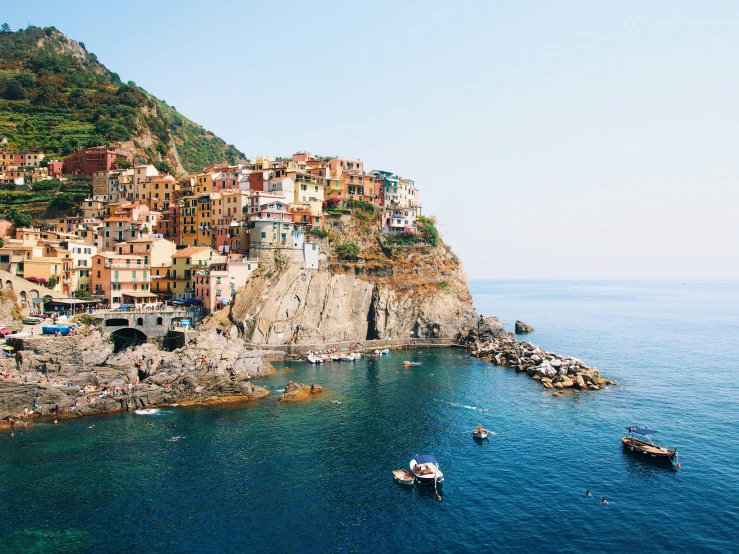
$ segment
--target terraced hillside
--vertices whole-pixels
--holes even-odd
[[[176,174],[198,171],[207,166],[223,162],[234,163],[245,158],[243,153],[179,113],[175,108],[156,98],[132,82],[122,83],[118,75],[105,67],[94,54],[86,50],[84,43],[71,40],[53,27],[30,27],[24,30],[0,33],[0,137],[8,138],[9,146],[64,156],[81,147],[105,144],[115,144],[134,150],[137,162],[154,164],[161,171]]]

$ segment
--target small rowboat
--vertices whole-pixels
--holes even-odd
[[[473,430],[472,435],[474,439],[483,440],[487,439],[490,432],[484,429],[479,430],[481,431],[475,430]]]
[[[415,482],[415,478],[412,474],[407,471],[402,469],[393,470],[393,474],[395,481],[402,485],[413,485]]]

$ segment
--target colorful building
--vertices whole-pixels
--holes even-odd
[[[65,158],[63,165],[63,174],[68,175],[76,175],[93,176],[95,172],[106,171],[118,168],[118,164],[124,162],[129,164],[133,164],[133,153],[127,150],[116,148],[110,148],[102,146],[79,150]]]

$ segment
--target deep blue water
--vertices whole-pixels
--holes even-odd
[[[321,383],[328,391],[305,404],[279,405],[276,396],[249,405],[167,409],[158,416],[114,415],[37,425],[12,439],[5,430],[0,436],[0,552],[427,552],[506,551],[527,552],[620,551],[626,548],[648,551],[735,552],[739,526],[739,386],[736,349],[739,336],[739,282],[531,282],[479,281],[471,283],[478,312],[499,315],[509,329],[517,318],[537,328],[527,339],[554,351],[580,357],[622,384],[612,390],[554,398],[528,378],[469,357],[459,350],[426,350],[316,368],[300,362],[261,382],[272,389],[292,380]],[[622,453],[619,442],[625,424],[647,424],[661,431],[660,442],[680,447],[681,471],[650,465]],[[392,481],[390,470],[405,467],[416,453],[434,453],[441,461],[446,478],[440,503],[429,490],[401,488]],[[478,422],[498,433],[481,446],[471,439],[470,431]],[[407,357],[423,363],[405,371],[400,364]]]

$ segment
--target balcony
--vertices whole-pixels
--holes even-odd
[[[146,264],[138,264],[134,265],[122,263],[110,262],[106,262],[104,267],[107,269],[118,269],[141,270],[146,270],[150,269],[150,265]]]

